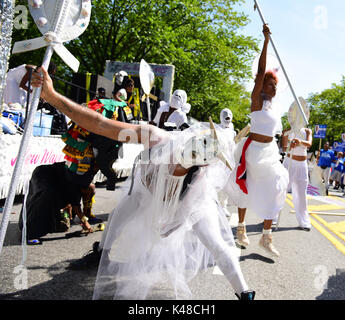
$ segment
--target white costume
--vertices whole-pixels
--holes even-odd
[[[119,98],[124,101],[126,101],[128,96],[127,97],[127,93],[126,89],[123,88],[118,91],[120,94]]]
[[[187,93],[183,90],[175,90],[171,98],[170,103],[165,102],[161,100],[160,106],[154,119],[153,122],[158,126],[160,122],[161,117],[163,112],[168,112],[171,106],[175,110],[168,118],[166,122],[175,124],[178,129],[182,124],[187,123],[187,114],[190,110],[190,104],[187,103]]]
[[[285,202],[287,188],[289,180],[288,173],[280,161],[281,158],[277,144],[275,140],[269,143],[263,143],[255,141],[251,141],[245,153],[246,179],[247,194],[242,191],[236,181],[236,174],[242,154],[243,147],[249,138],[245,138],[240,141],[236,148],[235,155],[236,167],[233,171],[226,187],[226,189],[233,204],[240,208],[248,208],[254,211],[264,220],[273,220],[277,217]],[[280,116],[275,108],[270,101],[265,100],[261,111],[251,112],[251,127],[250,132],[261,134],[267,136],[274,137],[276,133],[281,132],[281,123]]]
[[[299,161],[286,157],[284,160],[284,167],[289,170],[289,184],[288,189],[292,189],[292,194],[293,202],[296,213],[296,217],[300,227],[305,228],[311,228],[311,224],[308,213],[307,208],[307,201],[308,173],[308,167],[307,160]],[[302,145],[294,148],[290,151],[290,154],[298,156],[307,156],[307,147]],[[306,140],[306,132],[304,128],[302,128],[297,136],[295,134],[293,131],[286,132],[288,135],[288,139],[291,140],[295,138]]]
[[[27,91],[20,87],[20,84],[23,78],[27,72],[26,65],[26,63],[15,68],[9,70],[6,77],[6,85],[4,91],[4,103],[8,104],[13,103],[18,103],[23,106],[27,105],[26,104],[27,96]]]
[[[207,158],[214,159],[214,152],[205,152],[202,157],[204,145],[211,146],[211,140],[203,138],[206,127],[193,127],[180,132],[167,132],[157,129],[155,143],[150,149],[144,151],[138,164],[133,171],[132,182],[128,179],[123,198],[113,212],[108,223],[101,242],[102,256],[99,266],[93,299],[107,298],[120,299],[146,299],[155,284],[167,279],[171,281],[176,298],[181,299],[191,296],[187,283],[201,270],[205,270],[215,261],[238,294],[248,289],[241,272],[238,259],[235,253],[235,247],[232,232],[222,209],[217,203],[217,193],[214,187],[223,173],[219,171],[217,176],[208,173],[208,166],[192,167],[187,175],[181,177],[172,175],[175,167],[172,163],[179,163],[187,169],[192,165],[184,156],[191,154],[199,165]]]
[[[228,144],[227,149],[225,153],[227,158],[231,159],[235,156],[233,154],[235,150],[235,144],[234,139],[236,135],[236,131],[234,129],[233,122],[232,124],[233,115],[230,109],[226,108],[221,111],[220,116],[220,120],[221,122],[218,128],[218,130],[223,136],[226,140]],[[229,200],[228,193],[224,190],[220,190],[218,193],[220,203],[226,212],[228,217],[230,215],[228,212],[227,207]],[[222,167],[223,171],[226,169],[222,163],[218,161],[218,166]]]

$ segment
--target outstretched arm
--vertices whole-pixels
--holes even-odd
[[[310,148],[312,145],[312,132],[309,128],[305,128],[306,134],[306,140],[304,140],[296,138],[293,139],[291,144],[291,148],[295,148],[297,146],[304,146],[308,148]]]
[[[263,27],[263,32],[265,37],[264,44],[260,57],[258,67],[258,71],[256,76],[255,81],[254,89],[253,89],[251,97],[252,101],[251,111],[253,112],[254,111],[261,110],[262,105],[262,101],[261,94],[263,87],[265,74],[266,70],[266,66],[267,50],[269,42],[269,34],[271,33],[266,23]]]
[[[159,129],[149,125],[137,125],[111,120],[92,110],[83,107],[55,91],[52,81],[47,71],[42,67],[37,69],[37,72],[33,72],[32,87],[42,87],[41,97],[47,101],[47,102],[66,115],[80,126],[91,132],[116,140],[124,142],[141,143],[145,144],[151,142],[154,131]],[[38,72],[42,72],[42,77]]]

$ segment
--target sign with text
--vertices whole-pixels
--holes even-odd
[[[314,138],[326,139],[326,135],[327,125],[315,125]]]

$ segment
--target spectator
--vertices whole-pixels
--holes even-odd
[[[334,189],[338,190],[340,186],[342,176],[345,171],[343,154],[342,152],[338,152],[337,154],[337,158],[333,172],[331,173],[329,183],[330,181],[330,185],[333,185],[333,180],[335,183]]]
[[[106,99],[106,90],[102,87],[101,87],[97,89],[97,93],[95,97],[93,98],[96,99]]]
[[[7,74],[6,79],[6,85],[4,91],[4,103],[8,104],[13,103],[18,103],[23,106],[26,106],[27,97],[27,93],[29,90],[28,84],[29,78],[30,69],[35,69],[37,66],[27,64],[23,64],[15,68],[10,69]]]
[[[125,77],[128,77],[128,75],[126,71],[121,70],[115,74],[115,83],[114,87],[113,94],[115,94],[123,87],[123,83],[125,79]]]
[[[329,184],[329,180],[330,176],[332,163],[335,163],[336,161],[335,155],[333,150],[330,150],[328,141],[327,140],[324,144],[324,149],[321,149],[319,154],[318,157],[318,165],[321,169],[322,171],[322,177],[324,181],[326,190],[326,195],[328,195]]]
[[[135,106],[135,104],[131,104],[128,102],[133,92],[134,88],[134,80],[130,79],[127,79],[124,83],[123,87],[114,94],[114,100],[121,102],[125,102],[129,108],[123,108],[124,113],[125,111],[125,116],[128,122],[134,118],[133,114]]]

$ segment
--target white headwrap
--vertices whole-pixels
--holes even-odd
[[[230,109],[226,108],[221,111],[220,116],[221,125],[224,127],[230,127],[231,121],[232,123],[233,115]]]
[[[179,90],[175,90],[171,98],[170,102],[170,106],[176,109],[183,109],[187,102],[187,95],[185,91],[183,90],[177,89]]]

